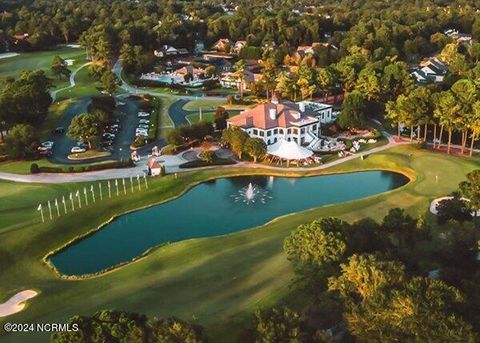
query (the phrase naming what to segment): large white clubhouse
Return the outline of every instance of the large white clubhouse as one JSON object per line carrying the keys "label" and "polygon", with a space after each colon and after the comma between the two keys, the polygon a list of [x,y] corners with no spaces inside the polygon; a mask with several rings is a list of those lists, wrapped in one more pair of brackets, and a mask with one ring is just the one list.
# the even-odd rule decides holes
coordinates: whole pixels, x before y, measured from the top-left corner
{"label": "large white clubhouse", "polygon": [[302,145],[308,145],[318,140],[320,135],[321,124],[327,123],[333,121],[332,110],[332,106],[326,104],[307,101],[302,101],[297,103],[286,101],[280,102],[274,97],[271,102],[266,104],[261,104],[251,109],[244,111],[237,115],[227,120],[227,126],[238,126],[250,135],[248,136],[261,138],[268,145],[274,144],[282,139],[295,142]]}

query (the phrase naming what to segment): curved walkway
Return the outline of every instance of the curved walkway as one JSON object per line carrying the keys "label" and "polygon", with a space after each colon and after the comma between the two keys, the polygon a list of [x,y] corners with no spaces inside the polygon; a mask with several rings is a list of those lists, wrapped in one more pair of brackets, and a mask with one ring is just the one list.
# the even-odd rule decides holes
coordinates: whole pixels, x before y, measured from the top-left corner
{"label": "curved walkway", "polygon": [[[142,175],[146,170],[146,165],[147,159],[145,156],[136,167],[131,168],[113,169],[81,173],[74,173],[56,174],[42,173],[30,175],[24,175],[0,172],[0,179],[18,182],[31,183],[59,183],[88,182],[119,178],[126,178],[132,176]],[[199,168],[195,168],[195,170],[219,168],[237,168],[239,167],[281,171],[294,171],[298,172],[305,171],[314,171],[323,170],[336,165],[361,157],[387,150],[397,145],[412,144],[409,142],[396,143],[392,137],[388,135],[388,144],[374,148],[364,152],[355,154],[327,163],[314,167],[285,167],[264,165],[247,162],[241,162],[233,165],[215,166],[211,166]],[[173,173],[188,172],[192,170],[179,168],[180,165],[188,161],[182,157],[183,152],[173,156],[161,156],[158,158],[159,162],[165,165],[167,173]]]}
{"label": "curved walkway", "polygon": [[72,88],[76,85],[75,78],[76,74],[83,68],[86,66],[90,65],[92,62],[87,62],[76,69],[70,74],[69,81],[70,85],[53,91],[50,93],[52,98],[52,102],[55,102],[58,93],[68,89]]}

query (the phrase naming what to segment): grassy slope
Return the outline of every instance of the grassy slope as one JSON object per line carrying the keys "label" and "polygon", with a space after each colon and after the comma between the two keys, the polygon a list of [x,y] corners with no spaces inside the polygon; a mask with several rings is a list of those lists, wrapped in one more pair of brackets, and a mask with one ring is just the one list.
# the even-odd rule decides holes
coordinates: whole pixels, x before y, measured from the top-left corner
{"label": "grassy slope", "polygon": [[[4,298],[16,290],[27,288],[39,288],[43,293],[31,301],[31,307],[8,320],[18,322],[41,321],[61,321],[74,313],[89,314],[101,308],[114,308],[141,312],[156,316],[177,315],[186,319],[196,318],[212,333],[221,338],[216,341],[228,341],[234,339],[236,332],[252,310],[259,306],[270,305],[282,300],[289,292],[288,285],[293,273],[282,251],[283,238],[298,225],[321,216],[339,216],[350,221],[368,215],[379,220],[389,208],[400,206],[415,214],[425,213],[430,199],[452,192],[467,172],[480,166],[479,161],[430,153],[405,146],[370,156],[364,161],[357,159],[331,169],[336,172],[381,168],[400,170],[417,176],[414,181],[401,189],[357,201],[302,212],[273,221],[262,227],[216,238],[188,240],[155,250],[146,258],[107,275],[86,281],[63,281],[56,278],[40,261],[45,254],[79,234],[109,219],[114,214],[168,198],[184,190],[190,183],[225,174],[227,171],[201,171],[180,175],[177,180],[170,176],[152,181],[148,193],[144,191],[129,196],[127,201],[121,197],[75,213],[74,226],[71,216],[43,225],[39,224],[38,214],[34,210],[40,201],[44,202],[79,187],[75,185],[24,185],[0,182],[0,214],[2,224],[0,246],[0,298]],[[31,341],[32,336],[16,335],[15,340]]]}
{"label": "grassy slope", "polygon": [[46,71],[47,75],[53,79],[56,87],[60,88],[68,84],[68,80],[59,80],[52,75],[50,69],[51,62],[54,56],[58,55],[64,59],[75,59],[73,65],[68,67],[71,71],[84,63],[85,63],[85,51],[82,49],[69,48],[65,46],[51,50],[38,52],[24,53],[14,57],[8,58],[0,59],[0,75],[3,77],[16,77],[24,70],[32,70],[41,69]]}

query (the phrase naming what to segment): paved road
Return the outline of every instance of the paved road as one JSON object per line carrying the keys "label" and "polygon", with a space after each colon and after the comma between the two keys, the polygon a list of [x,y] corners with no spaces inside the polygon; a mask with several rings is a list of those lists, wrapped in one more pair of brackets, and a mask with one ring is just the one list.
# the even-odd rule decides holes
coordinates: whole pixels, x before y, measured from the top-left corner
{"label": "paved road", "polygon": [[182,99],[175,102],[170,106],[168,110],[168,114],[172,120],[173,123],[175,127],[178,127],[184,125],[190,125],[189,121],[186,118],[186,116],[192,114],[197,113],[197,111],[193,111],[185,110],[183,107],[191,100]]}

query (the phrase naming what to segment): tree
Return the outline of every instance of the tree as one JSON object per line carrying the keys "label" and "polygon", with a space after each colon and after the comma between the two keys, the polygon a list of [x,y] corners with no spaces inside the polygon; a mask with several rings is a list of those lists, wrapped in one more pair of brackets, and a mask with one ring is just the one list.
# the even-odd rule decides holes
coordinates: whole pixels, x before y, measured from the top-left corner
{"label": "tree", "polygon": [[374,255],[359,255],[355,254],[348,258],[348,263],[340,264],[341,274],[337,277],[333,277],[329,278],[329,291],[338,291],[345,300],[351,303],[355,303],[359,300],[364,300],[368,297],[372,296],[383,288],[390,287],[403,283],[405,276],[405,269],[402,264],[394,261],[381,261]]}
{"label": "tree", "polygon": [[281,308],[274,308],[267,310],[256,310],[254,318],[254,332],[252,341],[259,342],[284,342],[297,343],[304,342],[306,335],[301,326],[301,322],[300,315],[286,307]]}
{"label": "tree", "polygon": [[338,124],[343,128],[362,128],[365,126],[366,116],[366,102],[364,96],[358,91],[353,91],[347,95],[344,101],[342,109],[338,119]]}
{"label": "tree", "polygon": [[279,74],[277,82],[275,89],[278,94],[283,98],[296,100],[296,88],[297,88],[295,80],[291,77],[290,73],[286,72],[287,71],[283,71],[279,73]]}
{"label": "tree", "polygon": [[468,124],[470,131],[471,129],[471,134],[470,139],[471,137],[470,149],[469,156],[472,157],[473,156],[474,146],[480,134],[480,101],[476,101],[473,105],[472,108],[472,112],[470,116],[469,117]]}
{"label": "tree", "polygon": [[244,145],[246,141],[249,137],[247,133],[245,133],[242,129],[232,126],[224,130],[223,129],[221,140],[225,143],[229,144],[231,148],[237,155],[241,160],[242,154],[244,150]]}
{"label": "tree", "polygon": [[471,210],[468,206],[467,201],[463,200],[458,192],[454,192],[452,195],[452,198],[448,198],[443,200],[438,203],[437,208],[437,220],[440,224],[444,224],[450,220],[455,220],[462,223],[465,221],[471,220]]}
{"label": "tree", "polygon": [[243,60],[239,60],[239,61],[235,63],[235,71],[232,76],[238,81],[238,87],[241,99],[242,98],[243,98],[244,91],[245,77],[245,63]]}
{"label": "tree", "polygon": [[106,92],[110,95],[114,93],[116,89],[120,84],[120,83],[116,75],[110,70],[105,70],[100,80]]}
{"label": "tree", "polygon": [[215,161],[216,157],[216,156],[215,152],[210,150],[205,150],[207,151],[203,151],[199,154],[199,158],[203,161],[209,164],[213,163]]}
{"label": "tree", "polygon": [[451,310],[464,299],[458,290],[438,280],[420,277],[415,277],[404,284],[392,289],[384,287],[359,303],[347,306],[345,316],[350,332],[359,341],[397,342],[401,341],[416,342],[475,342],[476,338],[471,326]]}
{"label": "tree", "polygon": [[148,326],[151,333],[151,343],[175,342],[196,343],[200,343],[205,341],[204,332],[203,328],[199,325],[189,323],[173,317],[165,319],[156,319],[149,321]]}
{"label": "tree", "polygon": [[273,95],[273,91],[275,88],[277,76],[277,68],[274,61],[270,59],[268,59],[262,63],[262,77],[261,81],[264,86],[266,91],[266,95],[267,99],[271,98],[272,97],[268,95]]}
{"label": "tree", "polygon": [[267,147],[265,143],[262,139],[250,137],[246,139],[244,147],[244,152],[245,152],[249,155],[254,158],[254,163],[256,163],[258,158],[263,158],[265,155],[267,151]]}
{"label": "tree", "polygon": [[397,241],[400,247],[404,247],[406,243],[413,244],[413,236],[415,232],[417,225],[416,219],[407,214],[404,209],[394,208],[389,210],[388,214],[384,217],[382,225],[383,230],[388,233],[393,234]]}
{"label": "tree", "polygon": [[359,91],[370,101],[379,99],[382,88],[381,82],[379,77],[376,72],[373,68],[364,68],[359,74],[356,84],[355,89]]}
{"label": "tree", "polygon": [[227,120],[229,117],[229,115],[225,108],[221,106],[218,106],[216,110],[214,118],[215,128],[218,130],[223,130],[226,128],[227,124]]}
{"label": "tree", "polygon": [[60,56],[56,55],[55,57],[54,55],[51,65],[51,70],[53,74],[60,78],[63,76],[67,79],[69,77],[71,72],[70,71],[67,67],[67,63]]}
{"label": "tree", "polygon": [[178,128],[174,128],[174,129],[168,131],[166,139],[169,144],[176,146],[180,145],[184,143],[184,140]]}
{"label": "tree", "polygon": [[440,148],[442,141],[442,134],[445,127],[448,131],[448,142],[447,153],[450,153],[451,146],[452,132],[454,128],[458,123],[459,119],[460,104],[455,98],[454,94],[450,91],[445,91],[447,92],[442,92],[436,97],[435,102],[434,116],[439,120],[440,126],[440,134],[438,148]]}
{"label": "tree", "polygon": [[89,149],[91,149],[99,143],[103,130],[105,124],[106,118],[101,115],[97,113],[83,113],[78,115],[73,118],[68,130],[67,135],[73,139],[77,141],[82,141],[87,142]]}
{"label": "tree", "polygon": [[74,316],[69,319],[68,323],[72,329],[75,325],[78,329],[77,331],[62,331],[52,334],[51,341],[55,343],[84,342],[124,342],[141,343],[146,342],[149,334],[147,326],[147,320],[146,316],[134,313],[124,312],[112,310],[104,310],[95,313],[92,317]]}
{"label": "tree", "polygon": [[9,157],[17,159],[18,158],[24,159],[29,158],[35,155],[36,149],[38,146],[38,138],[33,127],[29,125],[22,124],[18,124],[13,127],[10,132],[6,135],[5,140],[5,145],[7,153]]}
{"label": "tree", "polygon": [[338,220],[331,218],[324,218],[319,221],[315,221],[309,224],[300,225],[284,240],[284,250],[287,254],[287,258],[292,262],[299,281],[316,292],[321,291],[322,285],[326,280],[326,277],[335,265],[343,256],[347,247],[341,231],[346,224]]}
{"label": "tree", "polygon": [[467,180],[460,183],[459,187],[461,192],[462,196],[469,200],[468,205],[472,210],[477,211],[480,209],[480,170],[475,170],[467,174]]}

